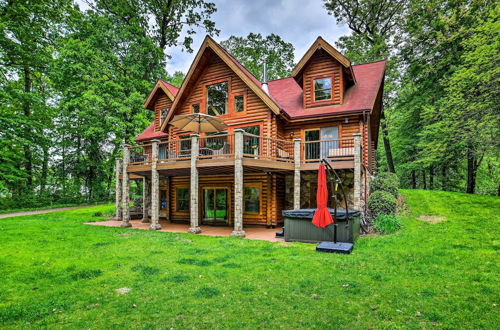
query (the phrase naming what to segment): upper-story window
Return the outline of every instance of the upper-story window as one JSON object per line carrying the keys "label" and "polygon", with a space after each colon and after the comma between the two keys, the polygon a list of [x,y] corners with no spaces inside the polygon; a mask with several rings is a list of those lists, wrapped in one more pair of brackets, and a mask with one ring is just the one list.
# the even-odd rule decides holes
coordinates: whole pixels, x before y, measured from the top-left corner
{"label": "upper-story window", "polygon": [[314,101],[318,101],[331,100],[332,98],[332,89],[331,78],[321,78],[319,79],[315,79],[314,82]]}
{"label": "upper-story window", "polygon": [[162,124],[165,119],[169,111],[169,109],[167,108],[165,108],[161,110],[161,122]]}
{"label": "upper-story window", "polygon": [[239,95],[234,97],[234,110],[236,113],[245,111],[244,110],[244,97],[243,95]]}
{"label": "upper-story window", "polygon": [[193,104],[192,107],[192,113],[199,113],[200,111],[200,105],[198,104]]}
{"label": "upper-story window", "polygon": [[227,114],[228,94],[228,81],[222,82],[206,86],[207,92],[207,101],[206,99],[207,107],[207,113],[210,115],[217,116]]}

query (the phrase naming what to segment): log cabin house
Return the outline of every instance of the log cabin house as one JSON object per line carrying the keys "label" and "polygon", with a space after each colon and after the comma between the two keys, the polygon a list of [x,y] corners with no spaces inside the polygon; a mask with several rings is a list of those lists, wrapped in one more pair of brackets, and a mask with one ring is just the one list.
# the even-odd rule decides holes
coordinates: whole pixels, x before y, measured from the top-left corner
{"label": "log cabin house", "polygon": [[[144,189],[143,222],[151,222],[151,229],[160,229],[159,219],[190,224],[189,233],[200,233],[200,224],[234,226],[233,236],[245,236],[244,227],[258,225],[272,227],[282,224],[282,210],[315,207],[316,177],[320,159],[327,159],[334,168],[338,169],[349,192],[348,202],[353,209],[363,210],[368,192],[369,179],[373,173],[374,157],[379,131],[386,61],[355,65],[319,36],[292,71],[291,77],[270,81],[259,81],[208,35],[200,48],[180,88],[161,80],[156,83],[144,104],[145,109],[154,112],[154,121],[136,139],[137,145],[124,147],[124,159],[117,159],[116,217],[122,219],[122,226],[129,226],[129,180],[142,180]],[[198,112],[218,116],[229,126],[226,131],[214,134],[192,134],[178,129],[169,123],[173,116]]]}

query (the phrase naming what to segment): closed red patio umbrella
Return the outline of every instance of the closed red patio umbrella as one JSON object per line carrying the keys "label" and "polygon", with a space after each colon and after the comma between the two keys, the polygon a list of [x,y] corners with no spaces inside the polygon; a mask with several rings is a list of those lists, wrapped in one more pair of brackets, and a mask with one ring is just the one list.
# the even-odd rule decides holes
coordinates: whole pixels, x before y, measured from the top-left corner
{"label": "closed red patio umbrella", "polygon": [[317,208],[313,217],[312,223],[318,227],[324,228],[334,222],[330,213],[329,209],[327,208],[328,194],[325,165],[324,164],[320,164],[318,172],[317,195]]}

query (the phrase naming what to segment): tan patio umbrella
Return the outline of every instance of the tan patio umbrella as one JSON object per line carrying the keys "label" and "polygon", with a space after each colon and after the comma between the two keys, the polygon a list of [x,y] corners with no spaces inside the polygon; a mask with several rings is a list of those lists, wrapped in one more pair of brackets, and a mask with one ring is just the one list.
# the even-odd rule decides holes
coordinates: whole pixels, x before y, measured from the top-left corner
{"label": "tan patio umbrella", "polygon": [[213,133],[222,131],[227,128],[227,124],[221,119],[217,117],[205,114],[199,113],[194,113],[190,114],[178,115],[172,119],[170,123],[181,130],[185,131],[189,131],[197,133]]}

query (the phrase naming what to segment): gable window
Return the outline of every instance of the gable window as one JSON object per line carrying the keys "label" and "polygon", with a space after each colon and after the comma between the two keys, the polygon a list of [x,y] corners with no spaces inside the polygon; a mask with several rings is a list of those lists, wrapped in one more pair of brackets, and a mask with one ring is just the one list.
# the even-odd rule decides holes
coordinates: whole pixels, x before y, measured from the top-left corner
{"label": "gable window", "polygon": [[169,110],[168,108],[165,108],[161,110],[161,122],[162,124],[168,114]]}
{"label": "gable window", "polygon": [[193,104],[192,107],[192,113],[200,113],[200,105],[198,104]]}
{"label": "gable window", "polygon": [[260,211],[260,186],[245,186],[244,189],[244,212],[247,213],[259,213]]}
{"label": "gable window", "polygon": [[332,95],[331,78],[321,78],[319,79],[315,79],[314,82],[314,101],[319,101],[328,100],[332,99]]}
{"label": "gable window", "polygon": [[245,111],[244,110],[244,96],[242,95],[237,95],[239,96],[235,96],[234,101],[234,110],[236,113]]}
{"label": "gable window", "polygon": [[177,188],[176,191],[176,211],[182,212],[183,211],[189,211],[189,188]]}
{"label": "gable window", "polygon": [[214,84],[206,86],[207,92],[207,112],[209,115],[216,116],[227,114],[228,92],[228,81]]}

